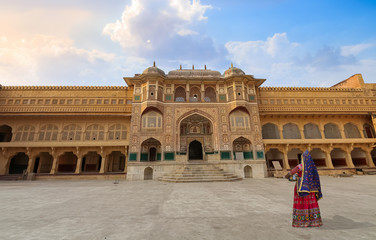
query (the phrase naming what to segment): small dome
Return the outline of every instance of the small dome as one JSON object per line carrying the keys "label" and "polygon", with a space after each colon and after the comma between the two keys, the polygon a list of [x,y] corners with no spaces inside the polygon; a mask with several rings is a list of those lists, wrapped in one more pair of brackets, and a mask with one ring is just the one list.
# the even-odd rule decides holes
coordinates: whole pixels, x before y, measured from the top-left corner
{"label": "small dome", "polygon": [[238,76],[245,75],[245,73],[239,68],[233,67],[232,63],[231,66],[231,67],[224,72],[224,77],[234,76]]}
{"label": "small dome", "polygon": [[143,74],[159,74],[163,76],[165,76],[165,72],[164,71],[160,69],[155,66],[155,61],[153,65],[153,66],[148,68],[143,71]]}

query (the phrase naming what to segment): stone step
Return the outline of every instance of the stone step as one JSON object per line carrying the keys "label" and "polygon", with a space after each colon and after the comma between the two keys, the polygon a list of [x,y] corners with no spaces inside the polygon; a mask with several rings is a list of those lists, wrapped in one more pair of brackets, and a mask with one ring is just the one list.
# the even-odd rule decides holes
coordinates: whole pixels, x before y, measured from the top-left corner
{"label": "stone step", "polygon": [[21,180],[22,176],[21,174],[10,174],[8,175],[0,175],[0,180],[9,181]]}
{"label": "stone step", "polygon": [[225,181],[229,181],[242,180],[237,176],[227,172],[220,168],[214,165],[210,164],[206,164],[201,162],[200,164],[188,164],[176,171],[171,173],[167,173],[158,180],[169,182],[212,182]]}

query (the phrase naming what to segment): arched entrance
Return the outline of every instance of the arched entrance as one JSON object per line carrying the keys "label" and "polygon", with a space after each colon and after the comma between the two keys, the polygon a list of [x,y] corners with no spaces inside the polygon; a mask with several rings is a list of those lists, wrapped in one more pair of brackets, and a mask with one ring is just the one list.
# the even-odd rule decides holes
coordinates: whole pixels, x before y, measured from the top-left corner
{"label": "arched entrance", "polygon": [[25,153],[21,152],[18,153],[12,158],[9,166],[9,174],[23,174],[23,171],[27,169],[29,158]]}
{"label": "arched entrance", "polygon": [[189,160],[203,160],[203,156],[202,145],[199,141],[195,140],[189,144]]}
{"label": "arched entrance", "polygon": [[41,152],[36,158],[36,159],[33,171],[35,173],[50,173],[53,163],[53,156],[48,152]]}
{"label": "arched entrance", "polygon": [[213,129],[212,122],[207,118],[199,114],[194,114],[185,118],[181,121],[179,126],[180,130],[180,153],[184,155],[188,155],[188,160],[204,160],[204,153],[214,153],[212,134],[213,136]]}
{"label": "arched entrance", "polygon": [[150,138],[146,140],[141,144],[141,152],[140,161],[160,161],[161,159],[161,142],[153,138]]}
{"label": "arched entrance", "polygon": [[153,178],[153,169],[150,167],[148,167],[144,169],[144,180],[152,180]]}
{"label": "arched entrance", "polygon": [[76,168],[77,160],[77,156],[72,152],[65,152],[63,155],[59,156],[58,163],[58,172],[61,173],[74,173]]}
{"label": "arched entrance", "polygon": [[244,177],[247,178],[252,178],[252,168],[248,165],[244,167]]}
{"label": "arched entrance", "polygon": [[10,126],[6,125],[2,125],[1,127],[0,125],[0,142],[10,142],[12,138],[12,128]]}
{"label": "arched entrance", "polygon": [[83,158],[82,160],[81,171],[84,172],[99,172],[101,165],[102,157],[97,152],[93,151],[89,151]]}
{"label": "arched entrance", "polygon": [[234,159],[237,160],[251,159],[253,158],[253,154],[251,150],[251,143],[248,139],[243,137],[239,137],[233,141],[233,145]]}

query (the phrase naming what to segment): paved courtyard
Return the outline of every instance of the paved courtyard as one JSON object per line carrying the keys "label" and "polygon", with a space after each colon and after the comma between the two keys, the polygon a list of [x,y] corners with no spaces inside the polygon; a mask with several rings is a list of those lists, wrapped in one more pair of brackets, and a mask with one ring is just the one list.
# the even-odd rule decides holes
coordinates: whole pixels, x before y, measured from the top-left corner
{"label": "paved courtyard", "polygon": [[343,178],[323,177],[321,179],[324,197],[319,201],[324,225],[320,228],[304,229],[291,228],[292,203],[294,183],[281,179],[248,179],[236,182],[214,183],[168,183],[156,181],[122,181],[118,184],[108,181],[66,181],[0,182],[0,239],[101,239],[180,239],[376,239],[376,176],[358,176]]}

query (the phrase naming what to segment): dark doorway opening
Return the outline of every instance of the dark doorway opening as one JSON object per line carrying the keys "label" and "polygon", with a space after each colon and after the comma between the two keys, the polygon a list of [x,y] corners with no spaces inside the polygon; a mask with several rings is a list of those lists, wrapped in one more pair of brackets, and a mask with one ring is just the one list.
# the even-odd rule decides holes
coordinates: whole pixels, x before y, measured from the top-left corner
{"label": "dark doorway opening", "polygon": [[9,170],[9,174],[23,174],[23,171],[27,169],[29,158],[25,153],[21,152],[20,152],[12,158],[10,163]]}
{"label": "dark doorway opening", "polygon": [[149,161],[156,161],[156,156],[157,152],[156,148],[152,147],[151,149],[150,147],[149,154]]}
{"label": "dark doorway opening", "polygon": [[195,140],[189,144],[189,160],[203,160],[203,156],[202,145],[199,141]]}

